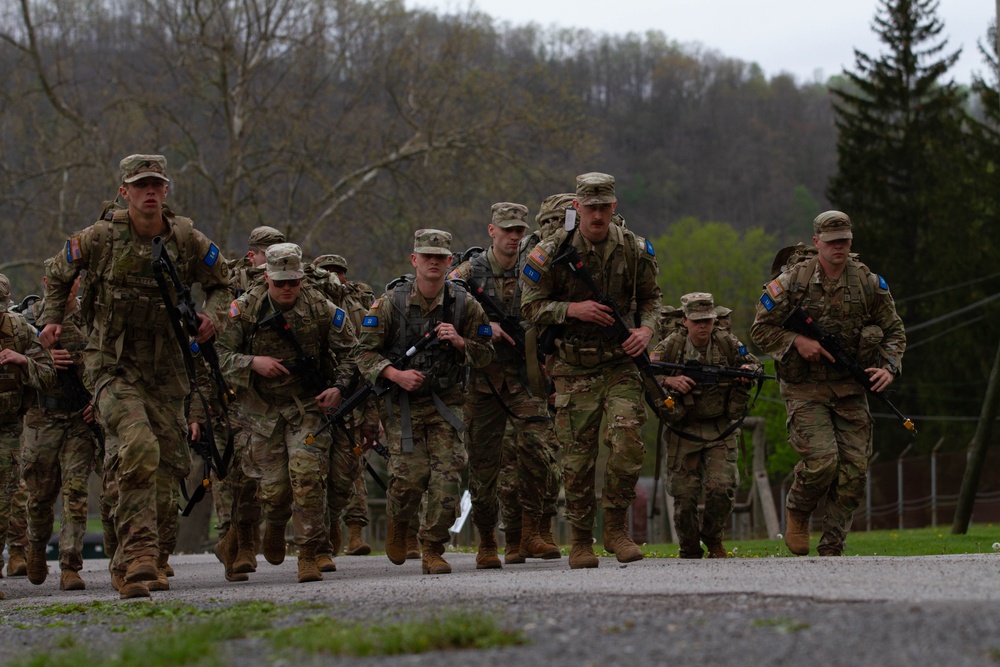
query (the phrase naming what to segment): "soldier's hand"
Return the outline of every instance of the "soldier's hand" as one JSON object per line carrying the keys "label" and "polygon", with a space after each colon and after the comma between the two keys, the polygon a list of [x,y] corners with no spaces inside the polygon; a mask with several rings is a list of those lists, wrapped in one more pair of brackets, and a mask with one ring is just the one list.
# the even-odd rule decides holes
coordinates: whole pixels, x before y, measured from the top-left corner
{"label": "soldier's hand", "polygon": [[497,343],[501,341],[504,341],[513,346],[516,342],[505,332],[504,332],[499,322],[489,322],[492,330],[492,342]]}
{"label": "soldier's hand", "polygon": [[612,311],[610,307],[592,300],[578,302],[571,302],[568,307],[567,312],[567,316],[581,321],[590,322],[606,327],[614,324],[614,319],[611,313]]}
{"label": "soldier's hand", "polygon": [[437,336],[440,341],[452,345],[456,350],[463,351],[465,348],[465,339],[460,335],[452,324],[446,322],[442,322],[437,325],[436,330]]}
{"label": "soldier's hand", "polygon": [[263,356],[254,356],[250,363],[250,367],[252,371],[266,378],[274,378],[283,375],[288,375],[289,371],[281,363],[282,360],[271,357]]}
{"label": "soldier's hand", "polygon": [[793,344],[799,354],[804,360],[815,363],[825,359],[832,363],[836,361],[830,353],[825,350],[819,342],[811,338],[801,335],[797,335],[793,340]]}
{"label": "soldier's hand", "polygon": [[7,364],[13,364],[19,366],[27,366],[27,357],[11,349],[0,350],[0,364],[6,365]]}
{"label": "soldier's hand", "polygon": [[203,344],[215,336],[216,331],[214,323],[208,317],[201,313],[197,313],[199,324],[198,331],[195,337],[198,343]]}
{"label": "soldier's hand", "polygon": [[196,423],[190,423],[189,426],[189,438],[190,442],[199,442],[201,434],[201,429],[200,424]]}
{"label": "soldier's hand", "polygon": [[341,404],[343,397],[340,389],[336,387],[332,387],[325,390],[316,397],[317,402],[321,408],[328,410],[335,410]]}
{"label": "soldier's hand", "polygon": [[64,349],[56,348],[50,351],[55,367],[60,370],[70,369],[73,365],[73,361],[70,352]]}
{"label": "soldier's hand", "polygon": [[631,335],[622,344],[622,348],[630,357],[636,357],[646,350],[653,333],[649,327],[642,326],[634,329],[630,329]]}
{"label": "soldier's hand", "polygon": [[62,325],[51,323],[46,325],[45,326],[39,336],[42,347],[46,349],[51,349],[56,345],[61,337]]}
{"label": "soldier's hand", "polygon": [[83,409],[82,414],[83,419],[85,423],[90,424],[95,423],[95,411],[93,403],[88,403],[88,405]]}
{"label": "soldier's hand", "polygon": [[870,374],[871,382],[871,389],[873,392],[880,393],[890,386],[896,377],[889,371],[883,368],[867,368],[866,371]]}
{"label": "soldier's hand", "polygon": [[686,394],[692,390],[697,384],[690,378],[681,374],[680,376],[668,376],[663,378],[663,384],[668,387],[682,394]]}
{"label": "soldier's hand", "polygon": [[408,392],[418,390],[423,383],[425,378],[424,374],[419,371],[411,369],[402,371],[389,366],[383,373],[384,377],[398,385],[399,387]]}

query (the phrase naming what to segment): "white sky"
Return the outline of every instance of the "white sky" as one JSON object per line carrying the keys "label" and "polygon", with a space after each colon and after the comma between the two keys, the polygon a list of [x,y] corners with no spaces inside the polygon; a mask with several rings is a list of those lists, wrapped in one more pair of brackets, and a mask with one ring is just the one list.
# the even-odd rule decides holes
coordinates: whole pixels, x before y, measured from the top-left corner
{"label": "white sky", "polygon": [[[686,44],[695,43],[745,61],[758,63],[769,77],[785,71],[794,74],[801,83],[838,74],[845,68],[854,70],[854,47],[872,56],[880,53],[882,45],[870,27],[878,6],[877,0],[640,0],[472,0],[475,8],[500,20],[517,25],[533,22],[544,26],[576,27],[617,34],[659,29],[670,39]],[[987,27],[996,14],[997,0],[939,0],[938,16],[944,25],[942,36],[948,39],[948,54],[962,47],[962,56],[950,72],[960,83],[970,83],[972,72],[984,73],[985,66],[978,51],[977,41],[985,41]],[[405,5],[447,13],[464,12],[471,6],[469,0],[405,0]]]}

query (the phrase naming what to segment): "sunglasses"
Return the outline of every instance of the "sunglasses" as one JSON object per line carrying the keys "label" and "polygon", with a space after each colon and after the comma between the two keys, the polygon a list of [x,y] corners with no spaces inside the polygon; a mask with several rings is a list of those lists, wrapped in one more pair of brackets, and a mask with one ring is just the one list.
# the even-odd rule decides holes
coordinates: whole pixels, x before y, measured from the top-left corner
{"label": "sunglasses", "polygon": [[300,284],[302,279],[272,280],[273,285],[278,288],[291,287],[298,287]]}

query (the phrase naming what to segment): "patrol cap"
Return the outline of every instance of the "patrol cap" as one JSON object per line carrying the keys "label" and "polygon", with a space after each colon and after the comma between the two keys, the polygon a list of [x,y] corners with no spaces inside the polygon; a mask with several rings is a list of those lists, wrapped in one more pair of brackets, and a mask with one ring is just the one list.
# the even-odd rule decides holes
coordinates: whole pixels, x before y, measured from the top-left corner
{"label": "patrol cap", "polygon": [[701,292],[694,292],[686,294],[681,297],[682,310],[685,317],[690,320],[716,319],[717,313],[712,294]]}
{"label": "patrol cap", "polygon": [[261,247],[266,248],[272,245],[285,242],[285,237],[284,233],[270,226],[258,226],[252,230],[248,238],[248,248]]}
{"label": "patrol cap", "polygon": [[529,226],[526,220],[528,210],[526,206],[520,204],[509,202],[499,202],[493,204],[491,208],[492,217],[491,222],[494,226],[504,229],[516,227],[522,227],[526,228]]}
{"label": "patrol cap", "polygon": [[414,248],[413,252],[417,254],[423,254],[452,255],[451,246],[452,235],[445,231],[434,229],[418,229],[414,235]]}
{"label": "patrol cap", "polygon": [[590,172],[576,176],[576,200],[582,205],[590,205],[612,203],[618,202],[615,193],[615,179],[612,175],[596,172]]}
{"label": "patrol cap", "polygon": [[852,226],[850,219],[845,213],[834,210],[821,213],[813,221],[814,233],[819,240],[825,242],[829,242],[841,239],[852,239],[853,235],[851,230]]}
{"label": "patrol cap", "polygon": [[553,222],[557,221],[562,224],[567,209],[572,207],[572,203],[577,196],[573,193],[561,193],[551,195],[545,198],[540,205],[539,211],[535,218],[536,222],[540,227],[551,221]]}
{"label": "patrol cap", "polygon": [[132,183],[147,177],[157,178],[170,183],[165,174],[167,161],[165,157],[160,155],[133,154],[122,159],[120,163],[120,170],[122,183]]}
{"label": "patrol cap", "polygon": [[0,273],[0,312],[6,312],[8,309],[11,289],[9,280],[6,275]]}
{"label": "patrol cap", "polygon": [[316,267],[328,270],[341,271],[345,273],[348,271],[348,264],[346,259],[342,256],[334,254],[324,254],[314,259],[312,265]]}
{"label": "patrol cap", "polygon": [[291,243],[278,243],[268,247],[265,254],[266,260],[266,274],[272,280],[282,280],[301,279],[304,275],[302,268],[302,251],[298,245]]}

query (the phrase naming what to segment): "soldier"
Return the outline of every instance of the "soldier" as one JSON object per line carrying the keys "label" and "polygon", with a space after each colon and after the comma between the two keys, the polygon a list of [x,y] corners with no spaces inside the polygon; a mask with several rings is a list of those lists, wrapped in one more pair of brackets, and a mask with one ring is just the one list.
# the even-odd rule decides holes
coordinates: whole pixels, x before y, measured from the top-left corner
{"label": "soldier", "polygon": [[[348,314],[356,332],[360,332],[363,320],[375,297],[371,287],[364,283],[349,281],[347,277],[348,263],[343,256],[327,253],[314,259],[312,265],[336,276],[343,288],[341,305]],[[349,530],[349,540],[345,553],[349,555],[369,555],[372,547],[363,539],[362,531],[369,523],[367,508],[367,490],[364,477],[364,467],[359,465],[350,500],[344,512],[344,520]],[[378,431],[377,409],[373,400],[366,405],[367,410],[356,410],[351,419],[353,424],[360,421],[360,432],[352,437],[361,439],[362,447],[375,438]],[[329,521],[330,549],[333,555],[339,552],[342,544],[342,533],[339,521]],[[366,411],[369,418],[365,419]]]}
{"label": "soldier", "polygon": [[[80,277],[77,277],[68,295],[60,345],[50,351],[57,371],[57,383],[52,391],[39,393],[33,406],[26,412],[22,448],[22,475],[28,491],[28,533],[30,542],[44,553],[53,529],[55,501],[61,490],[62,510],[59,544],[60,590],[82,590],[87,587],[78,572],[82,569],[82,552],[87,520],[88,482],[98,449],[95,435],[85,418],[90,417],[91,396],[83,381],[83,351],[86,345],[87,324],[82,319],[77,299]],[[31,308],[36,321],[44,309],[44,302],[38,300]]]}
{"label": "soldier", "polygon": [[[661,297],[656,281],[657,267],[652,244],[611,220],[617,204],[614,176],[588,172],[577,177],[574,208],[579,218],[578,229],[559,231],[540,243],[530,254],[523,271],[522,314],[537,325],[560,327],[554,341],[555,353],[547,368],[555,383],[556,432],[563,454],[563,480],[566,496],[566,516],[573,528],[573,544],[569,558],[570,568],[598,567],[599,562],[593,551],[593,530],[596,517],[595,472],[601,419],[605,418],[607,429],[603,440],[610,448],[601,501],[605,511],[603,546],[622,563],[642,559],[642,552],[630,538],[625,519],[635,495],[635,487],[645,454],[640,432],[646,418],[642,385],[633,357],[643,354],[655,330]],[[598,301],[598,296],[572,269],[589,272],[599,289],[614,301],[628,326],[628,336],[622,343],[608,328],[615,324],[610,307]],[[565,255],[572,248],[580,255],[581,266],[570,266]]]}
{"label": "soldier", "polygon": [[[298,547],[298,581],[302,583],[322,580],[316,557],[320,544],[328,539],[323,517],[331,445],[330,436],[310,437],[323,424],[324,410],[338,407],[356,369],[350,354],[356,340],[346,313],[329,302],[320,291],[304,283],[301,249],[296,244],[286,243],[269,246],[263,284],[256,284],[230,306],[230,324],[219,340],[223,370],[235,386],[247,389],[241,408],[250,419],[252,431],[248,454],[243,461],[245,473],[259,483],[259,495],[266,524],[263,546],[264,557],[275,566],[283,562],[286,552],[284,532],[289,518],[293,520],[294,541]],[[336,441],[334,445],[342,453],[337,462],[352,480],[357,460],[347,443]],[[345,504],[350,491],[349,485],[341,491]]]}
{"label": "soldier", "polygon": [[[178,217],[164,203],[169,185],[163,155],[130,155],[121,161],[119,193],[128,205],[70,238],[50,268],[46,308],[40,318],[42,343],[50,347],[60,340],[68,295],[77,275],[86,268],[82,307],[84,320],[92,323],[86,358],[87,374],[94,382],[95,405],[111,442],[119,443],[116,452],[109,445],[106,463],[114,472],[118,487],[117,528],[119,544],[112,567],[112,584],[123,598],[150,596],[145,582],[158,579],[160,550],[158,534],[166,518],[156,508],[164,486],[175,487],[177,478],[186,476],[191,464],[185,438],[184,400],[190,389],[184,359],[190,341],[177,341],[164,299],[153,272],[152,241],[161,236],[183,282],[201,284],[206,296],[204,312],[199,314],[198,343],[207,343],[221,323],[228,295],[228,268],[217,246],[186,218]],[[45,568],[44,560],[36,561],[36,567]],[[33,565],[29,554],[29,577]]]}
{"label": "soldier", "polygon": [[237,299],[261,278],[266,260],[266,250],[272,245],[285,242],[285,234],[271,226],[260,226],[253,229],[248,238],[248,250],[245,256],[233,260],[229,263],[231,287],[235,293]]}
{"label": "soldier", "polygon": [[[751,332],[751,340],[775,359],[781,394],[786,403],[789,443],[802,459],[795,467],[793,484],[787,497],[785,542],[792,554],[809,554],[809,518],[822,497],[826,500],[818,549],[819,556],[842,556],[853,515],[865,491],[868,463],[872,450],[872,422],[865,388],[847,371],[832,366],[833,358],[816,340],[782,328],[783,321],[799,305],[823,331],[836,337],[845,350],[856,358],[870,376],[872,392],[883,392],[900,373],[906,335],[885,280],[850,255],[853,235],[850,217],[839,211],[826,211],[815,218],[813,242],[818,254],[788,268],[768,284],[759,302]],[[877,355],[862,354],[862,334],[876,327],[882,341]]]}
{"label": "soldier", "polygon": [[[451,567],[442,556],[456,513],[460,492],[460,478],[467,459],[462,439],[465,428],[463,417],[462,365],[482,369],[493,358],[492,331],[482,307],[462,287],[445,279],[451,262],[451,234],[431,228],[416,231],[411,262],[417,272],[414,280],[402,280],[374,303],[365,318],[358,349],[358,366],[369,382],[390,382],[398,385],[388,394],[390,406],[383,415],[390,447],[390,477],[387,495],[388,532],[386,550],[389,560],[398,566],[407,560],[406,533],[411,522],[416,521],[422,494],[427,490],[422,569],[425,574],[450,574]],[[416,351],[405,368],[394,367],[393,360],[401,358],[412,346]],[[423,341],[424,347],[414,348],[416,341]]]}
{"label": "soldier", "polygon": [[[6,542],[12,507],[12,498],[17,492],[20,480],[20,457],[22,426],[21,414],[26,389],[31,388],[40,391],[47,391],[55,385],[56,374],[51,355],[40,345],[36,330],[21,314],[8,311],[10,284],[6,276],[0,273],[0,555]],[[41,554],[41,574],[39,576],[36,557],[36,576],[32,578],[31,559],[32,550],[30,544],[27,573],[30,580],[43,579],[47,569],[44,558],[44,545]]]}
{"label": "soldier", "polygon": [[[667,437],[667,468],[669,475],[669,491],[674,499],[674,521],[680,539],[680,558],[702,558],[704,554],[700,542],[706,543],[709,558],[726,558],[727,553],[722,541],[725,528],[733,511],[738,483],[738,427],[734,422],[743,418],[749,398],[745,380],[701,386],[678,370],[661,380],[676,398],[676,407],[663,417],[671,427]],[[651,360],[681,364],[691,361],[707,365],[738,366],[750,370],[761,370],[759,362],[733,334],[716,326],[717,311],[711,293],[695,292],[681,296],[683,316],[680,327],[674,330],[655,346]],[[704,490],[704,510],[700,521],[698,506]]]}
{"label": "soldier", "polygon": [[[534,396],[529,392],[523,370],[526,354],[536,354],[536,349],[526,350],[520,312],[518,246],[527,228],[527,206],[502,201],[492,206],[488,232],[492,240],[491,247],[458,266],[448,277],[465,280],[476,295],[482,289],[482,301],[491,320],[492,340],[496,354],[493,362],[484,368],[473,371],[465,408],[470,491],[472,496],[472,517],[481,538],[476,559],[478,569],[501,568],[495,532],[498,521],[498,485],[506,423],[510,423],[517,428],[516,449],[521,507],[519,552],[534,558],[558,559],[561,555],[550,534],[551,517],[545,514],[545,498],[558,490],[558,478],[555,468],[554,434],[547,407],[547,395]],[[515,344],[515,337],[522,342],[520,350]],[[490,302],[499,307],[499,312],[489,306]]]}

